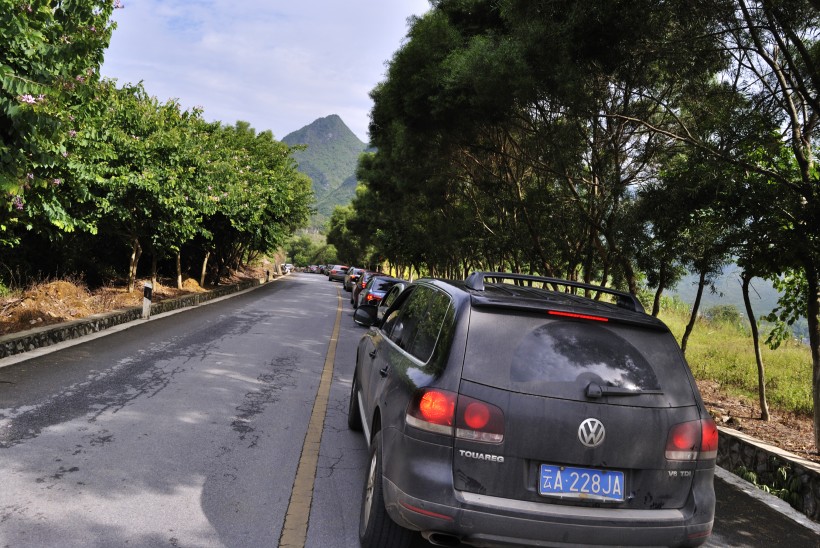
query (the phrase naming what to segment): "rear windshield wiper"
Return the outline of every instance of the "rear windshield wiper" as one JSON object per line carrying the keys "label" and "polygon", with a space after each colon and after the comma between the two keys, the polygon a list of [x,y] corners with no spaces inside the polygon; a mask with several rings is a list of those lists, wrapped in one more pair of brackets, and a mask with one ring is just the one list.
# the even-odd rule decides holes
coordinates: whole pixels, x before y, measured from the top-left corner
{"label": "rear windshield wiper", "polygon": [[590,383],[587,387],[585,392],[587,397],[595,399],[607,396],[616,396],[620,397],[629,396],[636,396],[650,394],[659,395],[663,394],[663,390],[632,389],[614,386],[604,386],[594,383]]}

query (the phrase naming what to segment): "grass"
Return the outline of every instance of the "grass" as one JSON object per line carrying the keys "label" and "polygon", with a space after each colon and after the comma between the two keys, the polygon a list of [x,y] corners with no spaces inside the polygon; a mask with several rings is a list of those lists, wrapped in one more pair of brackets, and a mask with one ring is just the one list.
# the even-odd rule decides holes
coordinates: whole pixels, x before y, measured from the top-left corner
{"label": "grass", "polygon": [[[753,402],[758,400],[758,372],[748,322],[727,319],[711,320],[701,318],[697,322],[689,339],[686,358],[695,377],[700,380],[709,380],[717,382],[730,394],[750,398]],[[761,346],[768,403],[770,407],[810,417],[813,411],[811,390],[812,382],[812,365],[809,347],[796,341],[785,341],[777,350],[771,350],[761,341]],[[679,343],[689,318],[688,311],[671,303],[658,315],[671,329]],[[765,341],[765,334],[760,338]]]}

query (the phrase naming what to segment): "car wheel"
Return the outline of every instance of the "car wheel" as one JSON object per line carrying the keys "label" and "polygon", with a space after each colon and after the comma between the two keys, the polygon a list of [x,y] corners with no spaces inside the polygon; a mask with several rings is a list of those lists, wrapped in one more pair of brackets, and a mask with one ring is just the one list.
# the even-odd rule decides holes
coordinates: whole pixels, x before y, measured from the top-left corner
{"label": "car wheel", "polygon": [[354,372],[349,400],[348,413],[348,426],[350,430],[357,431],[361,431],[363,427],[360,410],[358,403],[358,384]]}
{"label": "car wheel", "polygon": [[365,482],[360,516],[359,535],[361,548],[407,548],[413,538],[413,532],[398,525],[391,519],[386,510],[383,497],[382,484],[382,454],[381,431],[375,433],[370,451],[370,461]]}

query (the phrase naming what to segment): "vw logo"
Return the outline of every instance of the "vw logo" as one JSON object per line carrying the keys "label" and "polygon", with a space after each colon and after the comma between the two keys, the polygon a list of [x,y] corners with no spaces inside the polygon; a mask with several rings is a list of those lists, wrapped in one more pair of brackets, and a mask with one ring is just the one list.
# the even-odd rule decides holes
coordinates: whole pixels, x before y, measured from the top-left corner
{"label": "vw logo", "polygon": [[578,438],[583,445],[591,448],[599,446],[605,440],[605,429],[602,423],[598,420],[594,418],[588,418],[581,423],[578,430]]}

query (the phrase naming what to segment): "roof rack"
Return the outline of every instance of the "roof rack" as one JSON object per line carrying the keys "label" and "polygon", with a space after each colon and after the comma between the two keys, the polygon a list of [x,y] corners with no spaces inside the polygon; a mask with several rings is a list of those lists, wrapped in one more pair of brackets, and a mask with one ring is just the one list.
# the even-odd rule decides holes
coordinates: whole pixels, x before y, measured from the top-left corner
{"label": "roof rack", "polygon": [[616,306],[637,312],[645,312],[644,307],[634,295],[605,287],[556,278],[538,276],[516,273],[494,272],[484,272],[478,271],[470,274],[465,283],[468,288],[477,291],[485,291],[484,279],[498,280],[510,280],[536,282],[601,292],[616,296]]}

